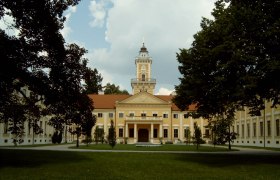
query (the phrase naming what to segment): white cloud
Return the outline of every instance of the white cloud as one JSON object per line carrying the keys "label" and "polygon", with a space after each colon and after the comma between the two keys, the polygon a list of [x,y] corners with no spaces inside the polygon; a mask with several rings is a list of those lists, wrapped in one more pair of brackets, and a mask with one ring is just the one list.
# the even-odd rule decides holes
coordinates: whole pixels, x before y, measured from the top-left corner
{"label": "white cloud", "polygon": [[174,93],[174,89],[172,90],[166,89],[168,88],[161,87],[160,89],[159,87],[159,91],[155,94],[158,95],[170,95],[173,91]]}
{"label": "white cloud", "polygon": [[[113,74],[115,84],[123,84],[125,89],[129,90],[130,78],[134,78],[135,74],[135,67],[134,60],[138,53],[142,44],[143,36],[145,39],[145,44],[148,49],[153,60],[152,71],[152,76],[157,79],[158,84],[168,84],[170,88],[179,83],[178,78],[180,75],[178,71],[178,63],[176,59],[176,52],[179,52],[179,48],[189,48],[193,39],[193,35],[200,30],[200,24],[202,17],[211,17],[210,13],[213,9],[215,0],[198,0],[194,1],[178,0],[174,1],[170,0],[116,0],[112,1],[113,5],[109,10],[105,9],[105,1],[100,0],[97,4],[97,1],[91,1],[92,6],[96,9],[96,13],[103,13],[103,16],[92,15],[96,18],[92,22],[96,26],[106,24],[105,40],[110,44],[110,49],[99,49],[88,51],[96,67],[101,67],[111,74]],[[129,76],[133,77],[125,79]],[[120,76],[120,79],[115,78]]]}
{"label": "white cloud", "polygon": [[[5,14],[0,20],[0,29],[4,30],[7,34],[7,35],[12,36],[18,36],[19,34],[19,30],[14,28],[15,22],[14,23],[14,18],[11,16],[9,16]],[[5,13],[9,11],[10,13],[10,10],[5,9]]]}
{"label": "white cloud", "polygon": [[71,17],[73,13],[75,13],[77,9],[76,6],[71,6],[66,12],[65,14],[66,20],[64,23],[64,27],[61,31],[61,33],[66,40],[66,42],[68,38],[70,33],[74,31],[72,29],[69,25],[70,17]]}
{"label": "white cloud", "polygon": [[88,24],[92,27],[103,27],[105,21],[106,15],[106,6],[108,1],[104,0],[100,0],[98,3],[96,0],[92,0],[90,3],[89,9],[92,17],[93,17],[93,20]]}

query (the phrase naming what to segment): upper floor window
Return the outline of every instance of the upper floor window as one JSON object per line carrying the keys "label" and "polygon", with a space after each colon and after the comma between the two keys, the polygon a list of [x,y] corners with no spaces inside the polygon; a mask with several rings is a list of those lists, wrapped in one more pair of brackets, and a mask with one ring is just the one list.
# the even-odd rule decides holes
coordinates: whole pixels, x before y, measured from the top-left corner
{"label": "upper floor window", "polygon": [[109,113],[109,118],[113,118],[114,113],[113,115],[113,113]]}
{"label": "upper floor window", "polygon": [[187,119],[188,118],[188,114],[184,114],[184,119]]}
{"label": "upper floor window", "polygon": [[163,118],[168,118],[168,114],[163,114]]}
{"label": "upper floor window", "polygon": [[157,117],[157,113],[153,113],[153,117]]}
{"label": "upper floor window", "polygon": [[141,113],[141,117],[146,117],[146,113]]}
{"label": "upper floor window", "polygon": [[173,114],[173,118],[177,119],[178,118],[178,114]]}
{"label": "upper floor window", "polygon": [[124,114],[125,113],[119,113],[119,118],[123,118]]}
{"label": "upper floor window", "polygon": [[134,117],[134,113],[129,113],[129,117]]}
{"label": "upper floor window", "polygon": [[98,118],[102,118],[103,116],[103,114],[102,113],[98,113]]}

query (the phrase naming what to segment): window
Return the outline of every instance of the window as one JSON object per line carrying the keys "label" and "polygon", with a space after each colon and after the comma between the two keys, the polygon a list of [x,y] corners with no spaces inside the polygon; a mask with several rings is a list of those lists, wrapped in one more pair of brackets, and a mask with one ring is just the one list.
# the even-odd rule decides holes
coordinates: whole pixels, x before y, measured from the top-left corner
{"label": "window", "polygon": [[188,114],[184,114],[184,119],[187,119],[188,118]]}
{"label": "window", "polygon": [[44,122],[40,121],[40,125],[39,126],[42,131],[42,123]]}
{"label": "window", "polygon": [[280,136],[280,132],[279,119],[277,119],[276,122],[276,136]]}
{"label": "window", "polygon": [[102,118],[103,114],[102,113],[98,113],[98,118]]}
{"label": "window", "polygon": [[8,132],[8,122],[5,122],[4,125],[4,134],[7,134]]}
{"label": "window", "polygon": [[178,118],[178,114],[173,114],[173,118],[177,119]]}
{"label": "window", "polygon": [[155,113],[154,112],[153,117],[157,117],[157,114]]}
{"label": "window", "polygon": [[184,130],[184,136],[186,139],[189,134],[190,135],[189,133],[188,135],[189,128],[190,127],[186,127]]}
{"label": "window", "polygon": [[159,130],[155,129],[153,131],[154,138],[157,138],[158,136],[158,131]]}
{"label": "window", "polygon": [[240,133],[239,132],[239,125],[237,125],[237,135],[238,137]]}
{"label": "window", "polygon": [[205,137],[209,138],[210,134],[210,130],[209,129],[205,129]]}
{"label": "window", "polygon": [[263,122],[260,122],[260,136],[263,136]]}
{"label": "window", "polygon": [[244,125],[243,123],[241,128],[242,128],[241,132],[242,130],[241,135],[243,138],[244,136]]}
{"label": "window", "polygon": [[125,113],[119,113],[119,118],[123,118],[124,114]]}
{"label": "window", "polygon": [[146,113],[141,113],[141,117],[146,117]]}
{"label": "window", "polygon": [[163,118],[168,118],[168,114],[163,114]]}
{"label": "window", "polygon": [[32,134],[31,133],[31,124],[32,123],[28,122],[28,135]]}
{"label": "window", "polygon": [[119,137],[123,137],[123,128],[120,128],[119,131]]}
{"label": "window", "polygon": [[178,138],[178,129],[174,129],[174,138]]}
{"label": "window", "polygon": [[267,121],[267,135],[270,136],[271,136],[271,125],[270,121]]}
{"label": "window", "polygon": [[129,113],[129,117],[134,117],[134,113]]}
{"label": "window", "polygon": [[[47,135],[46,132],[47,134],[47,121],[45,121],[44,130],[44,134]],[[67,126],[66,127],[67,129]]]}
{"label": "window", "polygon": [[145,81],[145,74],[142,74],[142,81]]}
{"label": "window", "polygon": [[168,129],[164,129],[164,138],[168,138]]}
{"label": "window", "polygon": [[253,136],[256,137],[256,123],[253,123]]}
{"label": "window", "polygon": [[134,137],[134,128],[129,128],[129,137],[132,138]]}
{"label": "window", "polygon": [[113,113],[109,113],[109,118],[113,118],[114,113],[113,115]]}
{"label": "window", "polygon": [[247,137],[250,137],[250,125],[251,124],[247,123]]}

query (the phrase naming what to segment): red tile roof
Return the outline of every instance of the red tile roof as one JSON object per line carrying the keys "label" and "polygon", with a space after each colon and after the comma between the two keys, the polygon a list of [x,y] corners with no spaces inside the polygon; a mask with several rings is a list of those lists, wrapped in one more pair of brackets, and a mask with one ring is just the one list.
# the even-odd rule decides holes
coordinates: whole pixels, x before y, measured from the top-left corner
{"label": "red tile roof", "polygon": [[[114,94],[108,95],[104,95],[92,94],[87,95],[92,99],[94,106],[95,109],[114,109],[115,107],[116,101],[121,101],[128,98],[132,96],[133,95],[112,95]],[[172,102],[172,100],[173,96],[169,95],[154,95],[157,97],[163,100],[168,102]],[[173,102],[171,107],[173,111],[180,111],[180,110]],[[188,110],[190,111],[194,111],[196,109],[195,106],[196,105],[190,105]]]}

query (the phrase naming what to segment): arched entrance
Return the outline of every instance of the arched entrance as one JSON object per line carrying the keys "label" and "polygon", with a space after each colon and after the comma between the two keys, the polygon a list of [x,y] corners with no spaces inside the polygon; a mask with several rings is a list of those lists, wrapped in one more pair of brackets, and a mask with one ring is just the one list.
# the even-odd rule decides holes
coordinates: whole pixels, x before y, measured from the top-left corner
{"label": "arched entrance", "polygon": [[138,134],[138,142],[149,142],[149,133],[148,129],[139,129]]}

